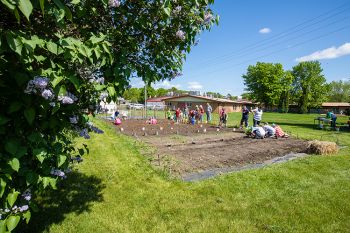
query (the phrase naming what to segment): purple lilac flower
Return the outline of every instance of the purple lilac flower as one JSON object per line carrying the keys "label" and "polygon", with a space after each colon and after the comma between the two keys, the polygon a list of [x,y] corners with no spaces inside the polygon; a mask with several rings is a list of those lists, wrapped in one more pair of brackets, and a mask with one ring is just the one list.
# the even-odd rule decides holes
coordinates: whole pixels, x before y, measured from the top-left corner
{"label": "purple lilac flower", "polygon": [[120,6],[121,2],[118,0],[109,0],[109,5],[110,7],[114,7],[115,8]]}
{"label": "purple lilac flower", "polygon": [[72,157],[71,160],[73,161],[77,161],[79,163],[83,161],[83,159],[79,156],[75,157]]}
{"label": "purple lilac flower", "polygon": [[61,101],[62,104],[72,104],[79,99],[76,97],[71,93],[67,92],[67,94],[65,95],[58,96],[58,100]]}
{"label": "purple lilac flower", "polygon": [[102,100],[103,100],[108,97],[108,93],[106,92],[102,92],[100,95],[99,99]]}
{"label": "purple lilac flower", "polygon": [[204,16],[204,23],[206,24],[210,22],[213,18],[213,15],[209,12],[207,11]]}
{"label": "purple lilac flower", "polygon": [[88,121],[90,122],[87,122],[86,124],[88,127],[89,128],[94,132],[99,134],[103,134],[104,132],[104,131],[94,126],[92,122]]}
{"label": "purple lilac flower", "polygon": [[183,30],[178,30],[176,33],[176,37],[181,40],[185,40],[185,32],[181,31]]}
{"label": "purple lilac flower", "polygon": [[29,207],[28,205],[24,205],[20,207],[19,206],[19,211],[22,212],[26,211],[30,208]]}
{"label": "purple lilac flower", "polygon": [[82,129],[79,133],[79,136],[84,137],[86,139],[90,139],[90,134],[89,136],[87,128]]}
{"label": "purple lilac flower", "polygon": [[32,81],[35,87],[39,89],[45,89],[47,86],[49,82],[49,79],[45,77],[40,76],[36,76]]}
{"label": "purple lilac flower", "polygon": [[51,90],[47,89],[45,89],[41,94],[41,96],[47,100],[52,98],[53,96],[53,94]]}
{"label": "purple lilac flower", "polygon": [[64,172],[58,169],[52,169],[51,172],[51,174],[59,177],[66,178],[66,176]]}
{"label": "purple lilac flower", "polygon": [[180,13],[182,9],[182,7],[180,6],[178,6],[174,8],[173,13],[176,14]]}
{"label": "purple lilac flower", "polygon": [[26,201],[30,201],[31,199],[31,192],[28,190],[26,191],[22,194],[22,196]]}
{"label": "purple lilac flower", "polygon": [[78,117],[76,116],[71,116],[73,117],[69,117],[70,123],[73,124],[77,124],[78,122]]}

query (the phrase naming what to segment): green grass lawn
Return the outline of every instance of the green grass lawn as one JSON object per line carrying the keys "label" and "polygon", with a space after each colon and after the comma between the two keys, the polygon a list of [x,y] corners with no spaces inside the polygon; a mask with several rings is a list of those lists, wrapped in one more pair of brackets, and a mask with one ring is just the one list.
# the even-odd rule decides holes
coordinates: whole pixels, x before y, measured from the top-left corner
{"label": "green grass lawn", "polygon": [[[43,208],[40,212],[33,214],[30,227],[22,227],[18,232],[49,232],[54,233],[85,232],[219,232],[350,232],[350,157],[348,147],[341,150],[340,155],[326,156],[313,156],[259,169],[234,173],[195,183],[185,183],[178,180],[169,179],[165,173],[153,170],[146,158],[140,155],[143,145],[128,137],[116,133],[112,126],[96,120],[97,125],[106,131],[104,135],[93,135],[89,141],[78,140],[89,145],[90,153],[58,190],[54,191],[38,199]],[[275,114],[265,113],[263,117],[265,121],[278,123],[286,130],[303,138],[320,138],[339,142],[345,146],[349,146],[350,132],[337,133],[312,129],[314,115]],[[231,114],[229,120],[230,125],[238,124],[240,114]]]}

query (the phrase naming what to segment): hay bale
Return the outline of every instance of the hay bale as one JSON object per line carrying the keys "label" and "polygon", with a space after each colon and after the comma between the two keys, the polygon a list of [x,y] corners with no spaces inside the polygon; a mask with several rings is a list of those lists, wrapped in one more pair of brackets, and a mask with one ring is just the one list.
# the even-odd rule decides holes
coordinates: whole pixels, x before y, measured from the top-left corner
{"label": "hay bale", "polygon": [[308,142],[307,153],[312,154],[325,155],[330,154],[334,154],[338,152],[338,147],[336,143],[332,142],[322,141],[314,140]]}

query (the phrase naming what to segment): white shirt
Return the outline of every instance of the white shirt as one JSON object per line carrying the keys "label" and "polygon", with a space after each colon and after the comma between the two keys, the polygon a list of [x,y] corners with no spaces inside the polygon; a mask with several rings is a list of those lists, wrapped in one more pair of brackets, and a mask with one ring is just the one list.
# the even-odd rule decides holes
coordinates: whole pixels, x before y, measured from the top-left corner
{"label": "white shirt", "polygon": [[262,115],[263,114],[262,110],[254,110],[254,120],[261,121]]}

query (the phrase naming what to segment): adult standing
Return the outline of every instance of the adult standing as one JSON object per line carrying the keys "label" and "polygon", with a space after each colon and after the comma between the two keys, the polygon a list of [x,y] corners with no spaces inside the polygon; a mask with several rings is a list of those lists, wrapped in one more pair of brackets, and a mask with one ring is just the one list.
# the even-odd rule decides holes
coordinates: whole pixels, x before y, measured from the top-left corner
{"label": "adult standing", "polygon": [[247,127],[248,127],[249,112],[250,112],[246,106],[243,106],[242,111],[242,118],[240,123],[240,127],[242,130],[243,126],[243,124],[244,122],[244,126]]}
{"label": "adult standing", "polygon": [[208,103],[207,102],[207,107],[206,111],[207,121],[209,124],[211,122],[211,118],[212,108],[210,104]]}
{"label": "adult standing", "polygon": [[253,122],[253,126],[256,127],[257,127],[258,124],[259,126],[262,119],[262,116],[263,112],[261,108],[260,107],[256,107],[256,108],[252,110],[253,115],[254,113]]}

